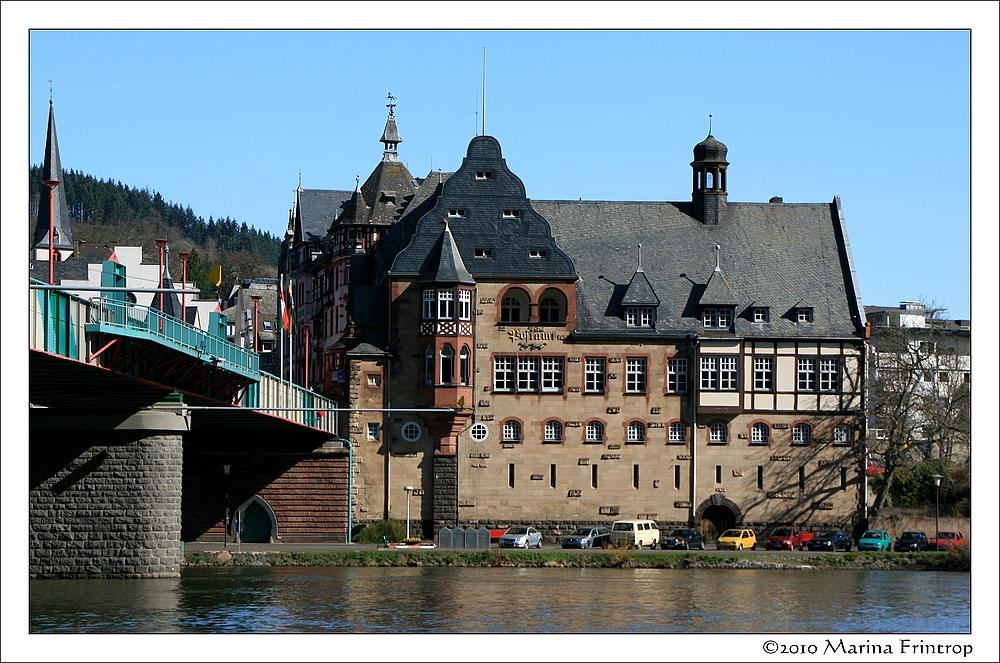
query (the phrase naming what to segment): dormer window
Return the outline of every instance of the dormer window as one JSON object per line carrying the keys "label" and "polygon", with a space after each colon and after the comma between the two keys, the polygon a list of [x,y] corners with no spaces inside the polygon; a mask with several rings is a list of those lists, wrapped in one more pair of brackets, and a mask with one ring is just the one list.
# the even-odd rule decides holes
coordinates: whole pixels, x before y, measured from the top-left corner
{"label": "dormer window", "polygon": [[710,308],[704,308],[702,311],[703,327],[708,328],[728,329],[732,326],[733,316],[733,309],[729,308],[718,308],[712,307]]}
{"label": "dormer window", "polygon": [[542,249],[529,249],[529,258],[545,258],[547,254],[546,250]]}
{"label": "dormer window", "polygon": [[625,314],[626,325],[630,327],[643,327],[650,328],[655,325],[655,311],[653,307],[626,307]]}
{"label": "dormer window", "polygon": [[465,209],[449,209],[448,214],[449,217],[452,218],[465,217]]}
{"label": "dormer window", "polygon": [[492,249],[476,248],[474,254],[476,258],[488,258],[492,257]]}
{"label": "dormer window", "polygon": [[477,171],[475,178],[477,180],[492,180],[492,171]]}
{"label": "dormer window", "polygon": [[800,323],[809,323],[813,322],[813,309],[810,307],[800,307],[796,309],[796,321]]}
{"label": "dormer window", "polygon": [[502,214],[503,218],[520,218],[520,210],[503,210]]}
{"label": "dormer window", "polygon": [[752,319],[754,323],[767,323],[769,320],[769,312],[767,307],[754,307],[752,310]]}

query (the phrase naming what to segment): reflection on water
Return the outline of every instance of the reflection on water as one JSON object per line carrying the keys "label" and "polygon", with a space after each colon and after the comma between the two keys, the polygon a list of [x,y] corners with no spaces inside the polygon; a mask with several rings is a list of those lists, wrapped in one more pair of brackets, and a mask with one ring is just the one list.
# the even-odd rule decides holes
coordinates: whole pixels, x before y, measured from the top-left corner
{"label": "reflection on water", "polygon": [[[110,580],[32,580],[29,584],[29,628],[31,633],[725,633],[970,633],[970,574],[887,571],[823,571],[614,569],[454,568],[236,567],[185,569],[180,579]],[[914,596],[938,596],[936,601],[906,600]]]}

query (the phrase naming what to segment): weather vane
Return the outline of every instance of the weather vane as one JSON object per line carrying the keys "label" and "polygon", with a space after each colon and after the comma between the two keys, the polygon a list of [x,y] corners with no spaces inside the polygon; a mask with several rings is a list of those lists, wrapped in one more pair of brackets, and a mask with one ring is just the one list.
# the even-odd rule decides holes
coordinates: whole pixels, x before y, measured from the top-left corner
{"label": "weather vane", "polygon": [[396,97],[389,92],[387,96],[389,101],[388,105],[390,117],[394,115],[393,109],[396,104],[392,103],[395,101]]}
{"label": "weather vane", "polygon": [[709,136],[710,135],[712,135],[712,114],[709,114],[708,116],[710,120]]}

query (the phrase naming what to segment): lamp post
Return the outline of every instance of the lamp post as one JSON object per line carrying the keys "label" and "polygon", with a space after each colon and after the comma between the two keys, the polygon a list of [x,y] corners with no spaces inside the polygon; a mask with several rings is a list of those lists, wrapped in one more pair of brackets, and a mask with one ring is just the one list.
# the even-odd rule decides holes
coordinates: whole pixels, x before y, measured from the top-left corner
{"label": "lamp post", "polygon": [[259,327],[258,320],[258,315],[259,303],[263,296],[260,295],[250,295],[254,303],[253,322],[254,329],[253,332],[253,348],[255,353],[259,353],[258,334]]}
{"label": "lamp post", "polygon": [[181,310],[181,319],[186,322],[186,296],[185,291],[187,287],[186,282],[186,270],[187,260],[190,256],[192,252],[180,251],[178,253],[182,260],[182,281],[181,290],[182,288],[181,301],[182,305]]}
{"label": "lamp post", "polygon": [[230,464],[224,464],[223,467],[225,478],[225,507],[224,530],[223,536],[224,540],[224,550],[227,546],[228,540],[228,534],[230,511],[229,505],[228,482],[231,466]]}
{"label": "lamp post", "polygon": [[937,542],[940,538],[939,521],[939,489],[942,478],[943,475],[935,474],[930,477],[934,480],[935,488],[935,541],[936,539],[935,549],[937,546]]}
{"label": "lamp post", "polygon": [[405,490],[407,495],[406,510],[406,539],[409,540],[410,536],[410,495],[414,489],[413,486],[406,485],[408,486],[404,486],[404,492]]}
{"label": "lamp post", "polygon": [[[159,275],[158,288],[162,290],[164,286],[163,278],[164,260],[164,249],[168,242],[168,239],[154,239],[159,248]],[[162,314],[163,310],[163,292],[158,293],[159,299],[159,309]]]}

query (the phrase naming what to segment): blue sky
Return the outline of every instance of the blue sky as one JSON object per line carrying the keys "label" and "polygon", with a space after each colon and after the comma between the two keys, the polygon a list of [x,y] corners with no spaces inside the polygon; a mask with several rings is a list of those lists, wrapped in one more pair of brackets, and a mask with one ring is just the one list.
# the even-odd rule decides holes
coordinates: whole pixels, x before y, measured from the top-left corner
{"label": "blue sky", "polygon": [[[971,32],[966,30],[470,30],[129,30],[32,30],[27,42],[27,160],[41,163],[51,79],[63,167],[158,192],[205,218],[226,216],[281,236],[300,176],[303,187],[349,189],[379,161],[387,92],[396,96],[401,157],[415,176],[458,168],[469,140],[482,130],[484,49],[486,62],[486,133],[498,137],[508,163],[534,199],[689,200],[691,148],[707,135],[711,113],[714,135],[729,146],[729,200],[762,202],[779,195],[787,202],[826,202],[841,196],[864,303],[891,306],[908,299],[922,299],[946,307],[951,317],[970,318],[970,239]],[[155,13],[137,26],[157,25]]]}

